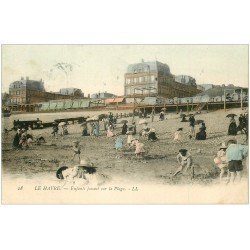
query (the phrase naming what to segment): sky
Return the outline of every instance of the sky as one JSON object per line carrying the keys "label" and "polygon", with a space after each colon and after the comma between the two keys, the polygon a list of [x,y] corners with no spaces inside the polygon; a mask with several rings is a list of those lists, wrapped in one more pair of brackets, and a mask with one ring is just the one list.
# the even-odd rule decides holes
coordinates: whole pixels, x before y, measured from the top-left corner
{"label": "sky", "polygon": [[[119,95],[123,95],[124,87],[124,75],[129,64],[140,63],[143,58],[144,62],[157,60],[168,65],[172,74],[177,75],[190,75],[196,79],[197,84],[207,84],[211,83],[217,85],[226,84],[233,84],[237,86],[248,87],[248,45],[2,45],[2,92],[8,92],[9,84],[26,76],[33,80],[38,80],[43,79],[46,91],[57,91],[61,88],[73,87],[82,89],[85,95],[105,91]],[[65,65],[71,65],[71,71],[69,66],[65,69]],[[64,70],[59,66],[63,64]]]}

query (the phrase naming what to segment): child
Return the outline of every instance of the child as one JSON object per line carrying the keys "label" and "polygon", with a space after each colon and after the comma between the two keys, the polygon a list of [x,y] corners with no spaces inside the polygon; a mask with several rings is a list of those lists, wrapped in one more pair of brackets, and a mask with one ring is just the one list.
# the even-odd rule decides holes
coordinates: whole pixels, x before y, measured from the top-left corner
{"label": "child", "polygon": [[221,172],[220,173],[220,182],[222,182],[223,175],[227,172],[227,180],[228,182],[229,174],[230,174],[228,169],[228,165],[226,159],[226,151],[227,147],[226,147],[225,143],[222,143],[221,147],[220,147],[218,152],[217,153],[217,157],[214,158],[214,161],[217,166],[218,167],[219,167]]}
{"label": "child", "polygon": [[228,167],[230,174],[230,183],[233,184],[235,180],[236,176],[237,176],[239,182],[241,179],[241,175],[243,168],[242,160],[248,155],[248,146],[246,145],[237,144],[237,141],[233,139],[232,139],[228,141],[228,147],[226,151],[226,158],[228,163]]}
{"label": "child", "polygon": [[74,161],[75,156],[77,156],[79,160],[80,163],[80,155],[81,151],[80,150],[79,141],[73,141],[73,154],[74,152],[72,161]]}
{"label": "child", "polygon": [[118,150],[122,149],[123,147],[123,139],[121,137],[117,137],[116,141],[115,142],[115,149]]}
{"label": "child", "polygon": [[53,130],[51,134],[53,134],[53,136],[57,138],[58,134],[58,124],[57,123],[53,123],[53,127],[52,128]]}
{"label": "child", "polygon": [[180,148],[179,153],[177,156],[177,162],[178,162],[180,166],[177,169],[173,176],[173,177],[177,175],[178,173],[182,172],[185,167],[186,167],[185,173],[192,165],[192,157],[190,153],[185,149],[181,149]]}
{"label": "child", "polygon": [[145,123],[142,130],[141,135],[147,137],[150,130],[150,129],[147,124],[148,123]]}
{"label": "child", "polygon": [[133,140],[134,140],[133,135],[133,131],[130,130],[126,133],[127,137],[127,144],[130,146]]}
{"label": "child", "polygon": [[182,137],[182,132],[183,128],[178,128],[176,132],[174,134],[174,141],[181,141]]}
{"label": "child", "polygon": [[139,140],[135,139],[137,140],[133,140],[132,142],[132,146],[133,145],[136,147],[135,152],[136,157],[140,156],[139,155],[143,156],[145,152],[144,145],[144,144],[139,142]]}
{"label": "child", "polygon": [[112,125],[109,125],[107,132],[107,137],[113,137],[114,135],[112,127]]}

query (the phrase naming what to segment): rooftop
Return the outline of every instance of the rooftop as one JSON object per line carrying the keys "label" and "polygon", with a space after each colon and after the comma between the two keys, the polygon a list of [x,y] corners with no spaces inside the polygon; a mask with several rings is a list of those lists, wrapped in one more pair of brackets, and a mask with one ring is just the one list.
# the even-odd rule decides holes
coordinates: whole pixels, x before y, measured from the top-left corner
{"label": "rooftop", "polygon": [[158,61],[154,61],[146,62],[142,61],[141,63],[131,64],[129,65],[127,69],[127,73],[132,73],[136,74],[137,73],[144,72],[157,71],[157,72],[161,71],[164,75],[168,75],[171,74],[170,69],[168,65],[160,62]]}

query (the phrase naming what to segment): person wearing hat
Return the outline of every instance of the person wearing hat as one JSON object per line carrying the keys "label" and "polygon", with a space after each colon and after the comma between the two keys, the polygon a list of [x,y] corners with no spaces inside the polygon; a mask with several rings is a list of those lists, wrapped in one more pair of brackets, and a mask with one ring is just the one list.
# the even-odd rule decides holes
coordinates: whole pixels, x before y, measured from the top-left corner
{"label": "person wearing hat", "polygon": [[126,134],[128,129],[127,122],[128,121],[124,121],[124,123],[122,127],[122,132],[121,132],[124,136]]}
{"label": "person wearing hat", "polygon": [[158,140],[158,139],[156,135],[154,127],[153,129],[152,127],[149,131],[148,136],[148,140],[150,141],[154,141]]}
{"label": "person wearing hat", "polygon": [[162,110],[160,113],[159,120],[162,121],[164,120],[164,112]]}
{"label": "person wearing hat", "polygon": [[227,144],[228,146],[226,150],[226,158],[228,163],[228,167],[230,174],[230,182],[231,184],[234,183],[236,176],[238,177],[238,181],[242,180],[241,179],[241,173],[243,169],[243,165],[242,163],[243,159],[247,157],[248,153],[248,146],[239,144],[237,142],[235,139],[230,139]]}
{"label": "person wearing hat", "polygon": [[236,119],[235,121],[234,117],[231,117],[229,126],[228,127],[228,135],[235,135],[233,136],[237,135],[237,128]]}
{"label": "person wearing hat", "polygon": [[73,157],[72,161],[74,161],[76,155],[78,158],[80,163],[80,152],[81,154],[80,148],[79,141],[73,141]]}
{"label": "person wearing hat", "polygon": [[200,132],[196,133],[196,140],[206,140],[206,134],[207,136],[206,131],[206,127],[204,122],[202,122],[200,128],[199,127],[199,131]]}
{"label": "person wearing hat", "polygon": [[19,129],[17,129],[17,132],[13,140],[13,148],[17,149],[20,148],[21,148],[20,139],[21,141],[21,130]]}
{"label": "person wearing hat", "polygon": [[25,129],[22,129],[21,132],[21,136],[19,144],[20,144],[22,148],[27,148],[27,133]]}
{"label": "person wearing hat", "polygon": [[53,124],[52,131],[51,135],[52,133],[55,138],[55,135],[57,139],[58,135],[58,132],[59,128],[58,130],[58,125],[55,121]]}
{"label": "person wearing hat", "polygon": [[137,139],[133,140],[131,144],[133,145],[131,146],[135,146],[135,153],[136,157],[141,156],[139,155],[143,156],[145,153],[144,144],[139,142],[139,141],[140,140]]}
{"label": "person wearing hat", "polygon": [[96,172],[96,168],[92,166],[92,164],[86,160],[84,159],[82,159],[79,164],[76,165],[71,167],[60,167],[57,171],[57,178],[62,179],[74,180],[75,178],[86,179],[86,174],[92,174]]}
{"label": "person wearing hat", "polygon": [[134,122],[132,122],[132,126],[131,126],[133,133],[134,136],[136,133],[136,123]]}
{"label": "person wearing hat", "polygon": [[149,126],[148,128],[148,123],[144,123],[143,126],[141,133],[141,135],[146,137],[146,135],[147,137],[150,130]]}
{"label": "person wearing hat", "polygon": [[133,142],[134,136],[133,138],[133,133],[132,129],[130,129],[126,132],[127,138],[127,143],[130,147],[132,140]]}
{"label": "person wearing hat", "polygon": [[174,141],[181,141],[182,137],[182,134],[183,128],[178,128],[176,132],[174,134]]}
{"label": "person wearing hat", "polygon": [[179,166],[176,171],[173,175],[173,177],[177,175],[178,173],[182,172],[184,168],[186,168],[185,172],[186,171],[192,166],[192,157],[190,153],[189,153],[187,149],[181,149],[180,148],[179,153],[177,156],[177,161],[179,165]]}
{"label": "person wearing hat", "polygon": [[193,137],[195,137],[195,120],[194,115],[191,115],[189,119],[190,131],[190,135]]}
{"label": "person wearing hat", "polygon": [[230,174],[228,168],[228,166],[226,158],[226,150],[227,148],[225,143],[222,143],[220,147],[218,153],[217,151],[217,155],[214,159],[214,162],[216,165],[220,170],[220,182],[222,182],[224,174],[227,173],[227,181],[229,180],[229,176]]}

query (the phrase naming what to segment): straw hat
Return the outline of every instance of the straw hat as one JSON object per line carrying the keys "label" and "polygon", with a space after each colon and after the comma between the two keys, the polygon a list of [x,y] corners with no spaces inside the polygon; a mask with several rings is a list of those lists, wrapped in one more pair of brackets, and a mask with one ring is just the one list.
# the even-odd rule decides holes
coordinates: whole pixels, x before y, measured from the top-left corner
{"label": "straw hat", "polygon": [[237,144],[237,140],[235,138],[231,138],[227,141],[226,145],[229,146],[229,144]]}
{"label": "straw hat", "polygon": [[223,142],[220,147],[220,149],[226,149],[227,147],[225,142]]}
{"label": "straw hat", "polygon": [[91,166],[92,168],[92,163],[86,159],[83,159],[81,160],[79,165],[81,166],[90,167]]}

